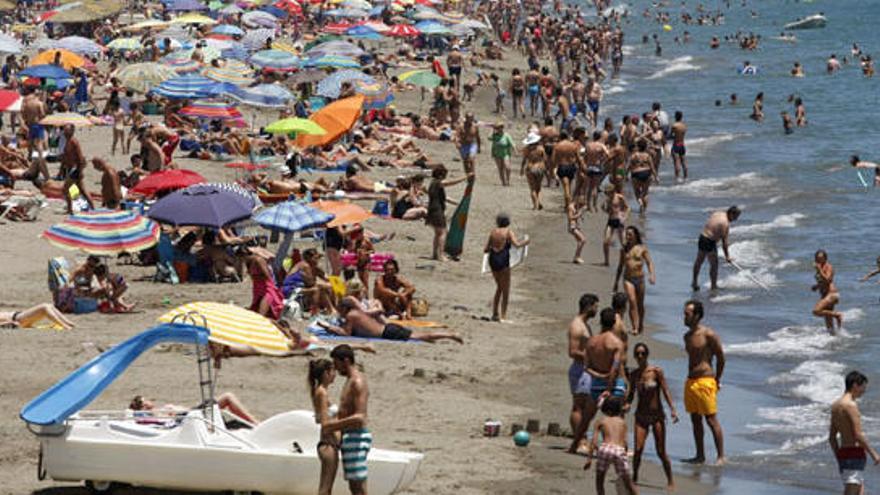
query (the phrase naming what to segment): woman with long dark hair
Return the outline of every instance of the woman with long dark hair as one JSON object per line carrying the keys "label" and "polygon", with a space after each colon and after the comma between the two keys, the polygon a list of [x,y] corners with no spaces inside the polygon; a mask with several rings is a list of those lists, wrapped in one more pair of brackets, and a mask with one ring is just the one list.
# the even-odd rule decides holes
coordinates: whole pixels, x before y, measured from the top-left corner
{"label": "woman with long dark hair", "polygon": [[647,265],[649,275],[648,279],[652,286],[656,282],[654,266],[647,247],[643,244],[640,231],[634,226],[628,226],[625,231],[625,241],[621,251],[620,260],[615,279],[613,292],[617,292],[620,279],[622,274],[624,279],[624,288],[629,301],[629,310],[632,327],[631,333],[635,335],[641,334],[644,329],[645,310],[644,301],[646,290],[644,269]]}
{"label": "woman with long dark hair", "polygon": [[496,289],[493,300],[493,308],[492,321],[498,321],[506,320],[507,309],[511,284],[510,251],[511,247],[521,247],[529,244],[529,239],[518,240],[510,226],[510,217],[502,212],[496,218],[496,227],[491,231],[484,250],[488,255],[488,260],[496,285]]}
{"label": "woman with long dark hair", "polygon": [[[309,361],[308,382],[312,402],[315,413],[315,421],[321,427],[328,422],[333,415],[330,411],[329,388],[335,378],[335,371],[332,360],[327,359],[319,359]],[[340,439],[338,431],[333,433],[322,434],[317,446],[318,455],[321,465],[320,482],[317,495],[330,495],[332,490],[339,462]]]}

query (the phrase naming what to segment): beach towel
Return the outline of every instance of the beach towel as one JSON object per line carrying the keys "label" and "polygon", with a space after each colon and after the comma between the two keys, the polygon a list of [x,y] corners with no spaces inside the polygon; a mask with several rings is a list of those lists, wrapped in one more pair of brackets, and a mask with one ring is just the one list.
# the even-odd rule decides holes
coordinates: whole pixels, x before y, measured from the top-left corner
{"label": "beach towel", "polygon": [[453,257],[457,257],[462,254],[469,209],[470,201],[473,189],[473,181],[469,181],[461,200],[451,219],[444,249],[446,253]]}
{"label": "beach towel", "polygon": [[[366,342],[370,341],[393,342],[398,342],[417,343],[422,341],[410,339],[405,341],[401,340],[393,340],[380,338],[378,337],[374,338],[351,336],[340,336],[328,331],[317,324],[317,322],[311,322],[307,328],[310,333],[322,340],[332,340],[359,341]],[[331,321],[330,323],[336,323]]]}

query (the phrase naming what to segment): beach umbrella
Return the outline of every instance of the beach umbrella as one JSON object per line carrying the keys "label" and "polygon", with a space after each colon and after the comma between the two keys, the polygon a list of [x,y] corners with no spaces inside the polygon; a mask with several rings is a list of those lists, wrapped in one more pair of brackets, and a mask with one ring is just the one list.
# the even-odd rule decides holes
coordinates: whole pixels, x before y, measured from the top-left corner
{"label": "beach umbrella", "polygon": [[269,319],[257,313],[235,305],[206,301],[190,303],[180,306],[159,317],[158,321],[166,323],[183,319],[188,323],[209,329],[208,340],[217,344],[235,347],[246,347],[265,355],[276,356],[286,355],[290,349],[290,341]]}
{"label": "beach umbrella", "polygon": [[20,54],[23,48],[21,42],[17,39],[9,35],[0,32],[0,53],[9,54]]}
{"label": "beach umbrella", "polygon": [[352,23],[344,22],[340,22],[338,23],[329,23],[324,25],[323,30],[324,32],[334,34],[341,34],[354,25]]}
{"label": "beach umbrella", "polygon": [[362,66],[358,61],[348,57],[337,55],[321,55],[321,56],[304,60],[301,64],[302,67],[311,68],[357,68]]}
{"label": "beach umbrella", "polygon": [[165,27],[169,24],[167,22],[156,20],[150,19],[137,23],[122,27],[121,30],[124,31],[137,31],[141,30],[159,28]]}
{"label": "beach umbrella", "polygon": [[249,51],[256,51],[260,50],[266,46],[266,41],[269,39],[274,39],[277,35],[274,29],[256,29],[247,31],[242,39],[242,43]]}
{"label": "beach umbrella", "polygon": [[315,122],[328,132],[323,135],[307,135],[301,134],[297,136],[296,143],[301,149],[311,146],[322,146],[333,142],[349,131],[360,116],[365,98],[362,94],[351,97],[336,101],[326,106],[310,116],[310,120]]}
{"label": "beach umbrella", "polygon": [[268,12],[260,11],[250,11],[242,15],[242,21],[246,26],[253,27],[275,28],[279,20],[278,18]]}
{"label": "beach umbrella", "polygon": [[334,219],[325,225],[329,228],[346,225],[361,223],[373,216],[371,212],[356,204],[350,202],[321,200],[311,203],[310,205],[324,212],[334,215]]}
{"label": "beach umbrella", "polygon": [[208,10],[208,7],[197,0],[172,0],[163,2],[165,5],[165,10],[170,12],[197,11]]}
{"label": "beach umbrella", "polygon": [[475,29],[479,30],[486,29],[490,28],[484,23],[477,20],[471,19],[466,19],[457,24],[457,25],[461,26],[465,26],[471,29]]}
{"label": "beach umbrella", "polygon": [[[213,187],[223,191],[230,192],[242,196],[252,209],[262,206],[257,194],[247,189],[236,183],[224,183],[213,182],[209,183],[201,184],[194,186],[189,186],[194,188],[201,187]],[[235,168],[233,167],[229,167],[227,163],[227,168]]]}
{"label": "beach umbrella", "polygon": [[139,50],[143,48],[141,43],[139,39],[135,38],[117,38],[112,41],[106,45],[106,48],[121,51],[132,51]]}
{"label": "beach umbrella", "polygon": [[263,84],[248,88],[238,88],[226,94],[245,105],[261,108],[285,108],[288,102],[296,98],[287,89],[278,84]]}
{"label": "beach umbrella", "polygon": [[[186,49],[180,50],[171,53],[163,58],[162,61],[178,61],[182,59],[192,59],[192,56],[196,48],[190,48]],[[217,48],[213,48],[209,46],[204,46],[198,49],[201,51],[204,63],[209,63],[214,60],[221,57],[221,52]]]}
{"label": "beach umbrella", "polygon": [[220,9],[219,12],[225,15],[236,15],[244,12],[244,10],[236,5],[235,4],[231,4]]}
{"label": "beach umbrella", "polygon": [[162,192],[181,189],[192,185],[206,182],[204,178],[199,173],[184,169],[170,169],[162,171],[155,172],[141,179],[131,190],[131,192],[137,194],[145,196],[152,196]]}
{"label": "beach umbrella", "polygon": [[451,29],[441,23],[434,21],[423,21],[416,24],[415,26],[422,34],[429,35],[447,35],[452,34]]}
{"label": "beach umbrella", "polygon": [[364,18],[369,17],[369,13],[365,10],[359,9],[334,9],[325,11],[325,15],[333,17],[348,18]]}
{"label": "beach umbrella", "polygon": [[250,218],[253,207],[253,202],[237,193],[208,185],[196,185],[168,194],[156,202],[146,214],[151,218],[160,222],[180,226],[199,226],[220,228],[231,223]]}
{"label": "beach umbrella", "polygon": [[321,135],[326,134],[325,130],[315,122],[311,120],[299,118],[286,118],[274,122],[265,128],[265,131],[272,134],[288,134],[292,133],[314,135]]}
{"label": "beach umbrella", "polygon": [[246,33],[242,29],[237,26],[226,24],[222,24],[212,28],[211,33],[221,34],[235,36],[242,36]]}
{"label": "beach umbrella", "polygon": [[291,15],[302,15],[302,8],[300,4],[292,0],[280,0],[272,4],[276,7],[283,10]]}
{"label": "beach umbrella", "polygon": [[334,215],[325,212],[313,207],[292,201],[286,201],[258,212],[253,218],[256,223],[268,229],[289,232],[296,232],[322,226],[334,219]]}
{"label": "beach umbrella", "polygon": [[417,70],[413,71],[410,71],[400,75],[398,79],[402,82],[431,89],[437,87],[442,80],[439,76],[428,70]]}
{"label": "beach umbrella", "polygon": [[367,53],[355,44],[346,41],[338,40],[333,40],[320,43],[313,46],[306,51],[305,55],[309,57],[317,57],[323,55],[334,55],[357,58]]}
{"label": "beach umbrella", "polygon": [[295,56],[299,56],[299,50],[292,44],[288,41],[282,40],[274,40],[271,45],[271,48],[287,52]]}
{"label": "beach umbrella", "polygon": [[8,90],[0,90],[0,112],[19,112],[21,108],[22,98],[21,94],[16,91]]}
{"label": "beach umbrella", "polygon": [[123,66],[115,75],[123,86],[134,91],[141,93],[147,93],[154,87],[164,82],[177,76],[176,72],[172,69],[163,65],[155,63],[139,63]]}
{"label": "beach umbrella", "polygon": [[201,70],[203,66],[202,63],[190,58],[181,57],[173,54],[161,60],[163,64],[174,71],[178,75],[192,74]]}
{"label": "beach umbrella", "polygon": [[230,84],[238,86],[250,85],[253,81],[253,71],[246,65],[239,63],[232,64],[233,61],[228,61],[226,66],[222,67],[207,67],[202,71],[202,75],[217,82]]}
{"label": "beach umbrella", "polygon": [[157,243],[160,232],[159,225],[149,219],[130,211],[93,210],[78,213],[47,229],[41,236],[52,244],[63,249],[78,250],[95,255],[113,255],[124,252],[137,252],[151,247]]}
{"label": "beach umbrella", "polygon": [[79,68],[86,65],[85,59],[70,51],[62,49],[55,49],[42,52],[32,58],[29,65],[31,66],[44,65],[53,65],[57,53],[61,53],[60,61],[61,67],[69,71],[75,68]]}
{"label": "beach umbrella", "polygon": [[395,98],[387,85],[381,82],[372,83],[367,83],[363,81],[355,81],[353,85],[356,93],[365,96],[363,109],[368,110],[377,110],[386,108]]}
{"label": "beach umbrella", "polygon": [[229,49],[237,45],[244,46],[234,40],[229,36],[212,34],[207,37],[202,39],[201,41],[205,48],[217,51],[218,58],[222,58],[222,50]]}
{"label": "beach umbrella", "polygon": [[369,1],[365,0],[345,0],[341,3],[345,8],[350,9],[371,10],[373,7]]}
{"label": "beach umbrella", "polygon": [[266,70],[284,72],[294,71],[297,67],[298,57],[288,52],[274,49],[260,51],[253,54],[249,60],[252,64]]}
{"label": "beach umbrella", "polygon": [[345,31],[344,35],[350,36],[355,38],[371,40],[377,40],[382,39],[380,34],[374,30],[370,27],[362,24],[354,26]]}
{"label": "beach umbrella", "polygon": [[330,98],[337,98],[340,94],[342,82],[361,81],[372,83],[376,82],[374,78],[358,70],[347,70],[338,71],[331,74],[320,81],[316,90],[316,94]]}
{"label": "beach umbrella", "polygon": [[220,92],[220,84],[215,81],[199,75],[191,74],[168,79],[152,89],[152,93],[166,98],[179,99],[183,99],[202,98],[212,96]]}
{"label": "beach umbrella", "polygon": [[390,30],[391,28],[383,22],[378,20],[372,20],[361,23],[361,25],[369,27],[380,34],[384,34]]}
{"label": "beach umbrella", "polygon": [[55,41],[55,48],[64,49],[80,55],[93,55],[103,53],[104,48],[93,40],[78,36],[68,36]]}
{"label": "beach umbrella", "polygon": [[225,59],[230,60],[242,61],[247,59],[249,55],[248,50],[241,43],[237,43],[232,47],[221,51],[221,57]]}
{"label": "beach umbrella", "polygon": [[321,81],[327,77],[327,73],[325,71],[318,69],[306,69],[295,73],[289,77],[288,81],[292,84],[312,83]]}
{"label": "beach umbrella", "polygon": [[197,100],[178,111],[180,115],[201,119],[236,120],[243,121],[242,114],[232,105],[221,100],[211,99],[204,99],[202,100]]}
{"label": "beach umbrella", "polygon": [[260,11],[268,13],[280,20],[288,18],[288,13],[284,10],[274,6],[275,5],[269,5],[260,7]]}
{"label": "beach umbrella", "polygon": [[387,31],[384,35],[395,37],[414,37],[419,35],[420,31],[416,28],[410,25],[406,24],[396,24]]}
{"label": "beach umbrella", "polygon": [[184,24],[207,25],[211,25],[219,23],[211,18],[204,15],[198,14],[185,14],[171,20],[168,24]]}
{"label": "beach umbrella", "polygon": [[69,112],[51,114],[45,117],[39,122],[41,125],[48,126],[60,127],[68,125],[72,125],[76,127],[87,127],[92,125],[92,122],[84,116],[77,113]]}
{"label": "beach umbrella", "polygon": [[55,65],[47,64],[43,64],[39,65],[33,65],[24,69],[18,73],[20,76],[37,78],[54,79],[71,79],[74,77],[64,69]]}

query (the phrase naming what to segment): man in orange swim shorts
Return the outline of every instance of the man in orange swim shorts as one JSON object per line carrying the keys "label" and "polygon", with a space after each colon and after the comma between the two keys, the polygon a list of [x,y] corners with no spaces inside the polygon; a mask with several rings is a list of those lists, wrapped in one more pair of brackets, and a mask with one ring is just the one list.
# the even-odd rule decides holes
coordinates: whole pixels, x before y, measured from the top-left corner
{"label": "man in orange swim shorts", "polygon": [[[688,378],[685,384],[684,397],[685,407],[691,418],[696,448],[696,456],[683,462],[698,464],[705,463],[703,418],[709,426],[712,432],[717,451],[716,465],[723,465],[725,460],[724,455],[722,429],[717,417],[717,394],[720,388],[720,380],[726,363],[720,339],[712,329],[701,324],[704,312],[701,301],[691,300],[684,305],[684,322],[688,329],[684,336],[685,347],[688,354]],[[713,370],[713,358],[716,363]]]}

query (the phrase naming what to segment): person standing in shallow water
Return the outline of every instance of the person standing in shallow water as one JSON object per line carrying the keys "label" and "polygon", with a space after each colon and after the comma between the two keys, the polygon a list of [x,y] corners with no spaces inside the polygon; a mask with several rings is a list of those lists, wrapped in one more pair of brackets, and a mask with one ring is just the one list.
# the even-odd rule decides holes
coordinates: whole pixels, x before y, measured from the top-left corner
{"label": "person standing in shallow water", "polygon": [[833,334],[835,333],[834,322],[836,321],[838,330],[842,328],[843,317],[842,313],[834,310],[835,306],[839,303],[839,294],[834,281],[834,269],[830,262],[828,262],[828,256],[825,250],[820,249],[815,253],[814,260],[815,278],[816,284],[811,287],[811,291],[818,291],[820,295],[820,299],[813,308],[813,315],[824,319],[828,331]]}
{"label": "person standing in shallow water", "polygon": [[880,465],[880,454],[869,445],[867,437],[862,428],[860,412],[856,400],[864,395],[868,381],[867,377],[858,371],[852,371],[845,377],[845,393],[831,405],[830,427],[828,440],[837,461],[840,475],[844,485],[844,495],[859,495],[865,493],[863,472],[866,466],[866,453],[870,455],[875,465]]}
{"label": "person standing in shallow water", "polygon": [[[720,389],[721,379],[726,363],[722,345],[719,337],[712,329],[701,324],[704,313],[701,301],[691,300],[684,304],[684,322],[688,330],[684,336],[685,349],[688,355],[688,377],[685,384],[684,399],[686,411],[690,414],[696,450],[695,457],[682,461],[693,464],[701,464],[705,461],[703,420],[710,426],[717,451],[717,466],[723,465],[725,461],[722,429],[717,416],[717,394]],[[713,359],[715,364],[713,370]]]}
{"label": "person standing in shallow water", "polygon": [[692,289],[697,292],[700,288],[698,282],[699,274],[703,263],[707,257],[710,265],[711,290],[717,290],[718,264],[717,242],[721,240],[725,258],[729,264],[734,260],[729,256],[728,236],[731,222],[736,221],[742,212],[737,206],[732,206],[725,211],[713,212],[707,221],[698,239],[698,252],[693,268]]}
{"label": "person standing in shallow water", "polygon": [[510,217],[502,212],[496,218],[496,227],[491,231],[484,250],[488,255],[489,265],[496,283],[496,289],[493,300],[493,308],[492,321],[505,321],[507,317],[507,311],[511,282],[510,251],[511,247],[519,248],[527,245],[530,241],[527,237],[522,240],[517,239],[513,231],[510,227]]}

